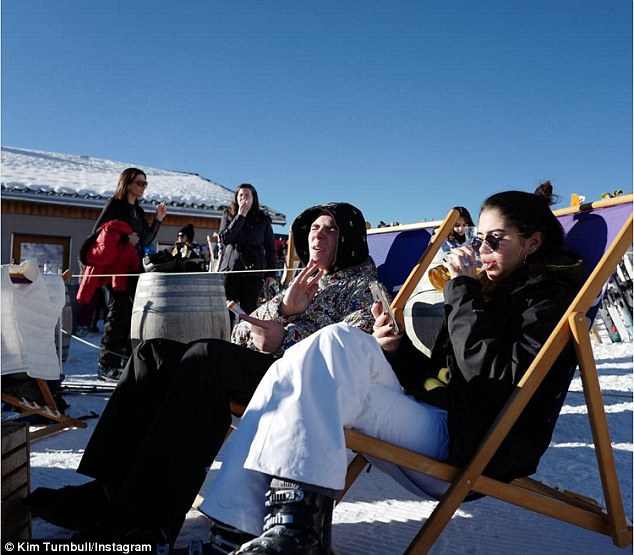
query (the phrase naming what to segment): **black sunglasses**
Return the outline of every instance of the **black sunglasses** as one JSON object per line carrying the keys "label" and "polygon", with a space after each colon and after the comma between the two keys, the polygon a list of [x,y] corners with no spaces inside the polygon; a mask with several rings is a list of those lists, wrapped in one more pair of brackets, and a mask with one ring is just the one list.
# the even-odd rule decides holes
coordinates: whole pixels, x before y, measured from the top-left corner
{"label": "black sunglasses", "polygon": [[507,234],[503,237],[499,237],[489,232],[484,238],[478,237],[474,237],[471,243],[472,248],[473,248],[475,252],[479,251],[483,243],[487,244],[491,251],[498,251],[501,241],[508,237],[520,235],[524,235],[524,233]]}

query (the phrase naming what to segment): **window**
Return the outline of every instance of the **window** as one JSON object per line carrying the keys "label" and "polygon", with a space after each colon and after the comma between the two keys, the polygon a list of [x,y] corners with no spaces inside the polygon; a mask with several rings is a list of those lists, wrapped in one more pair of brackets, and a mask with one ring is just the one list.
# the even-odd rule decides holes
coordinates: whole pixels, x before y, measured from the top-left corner
{"label": "window", "polygon": [[21,234],[13,234],[12,254],[11,258],[14,263],[20,263],[26,260],[31,260],[37,264],[40,271],[44,271],[44,265],[47,264],[47,270],[54,273],[61,273],[70,266],[69,262],[70,258],[70,237],[61,237],[41,235]]}

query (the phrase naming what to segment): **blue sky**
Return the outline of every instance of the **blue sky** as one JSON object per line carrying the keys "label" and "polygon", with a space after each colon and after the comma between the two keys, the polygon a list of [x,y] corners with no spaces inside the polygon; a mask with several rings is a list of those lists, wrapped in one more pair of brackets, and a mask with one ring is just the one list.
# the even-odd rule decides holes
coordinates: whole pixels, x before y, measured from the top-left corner
{"label": "blue sky", "polygon": [[240,182],[251,182],[259,191],[261,202],[285,213],[289,222],[307,206],[330,201],[348,201],[358,206],[374,226],[381,220],[405,223],[442,218],[454,204],[466,205],[476,216],[480,201],[491,193],[510,188],[532,190],[543,180],[551,179],[564,207],[574,191],[592,200],[615,188],[632,191],[632,4],[631,0],[367,1],[259,1],[243,2],[135,0],[2,0],[2,145],[94,156],[145,166],[198,173],[233,190]]}

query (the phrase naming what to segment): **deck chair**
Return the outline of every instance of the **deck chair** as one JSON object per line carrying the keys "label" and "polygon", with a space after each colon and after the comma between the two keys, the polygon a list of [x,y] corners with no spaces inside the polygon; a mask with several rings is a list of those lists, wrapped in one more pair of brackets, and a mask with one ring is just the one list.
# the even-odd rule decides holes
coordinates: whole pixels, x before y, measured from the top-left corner
{"label": "deck chair", "polygon": [[[632,242],[632,194],[620,198],[579,205],[555,212],[565,229],[567,246],[578,251],[584,258],[588,276],[581,290],[575,298],[494,422],[470,462],[464,468],[458,468],[349,429],[345,430],[347,446],[357,454],[349,465],[344,494],[366,465],[364,455],[378,458],[449,482],[450,486],[405,552],[409,554],[428,553],[462,502],[470,495],[486,495],[565,522],[609,536],[617,547],[632,545],[632,527],[626,519],[595,362],[590,341],[589,324],[595,313],[606,283]],[[529,477],[517,479],[508,484],[483,476],[483,471],[542,381],[552,364],[570,340],[576,351],[591,427],[606,507],[600,507],[597,502],[579,493],[552,488]],[[396,296],[394,305],[404,302]]]}
{"label": "deck chair", "polygon": [[280,281],[283,286],[288,286],[297,273],[295,270],[300,267],[301,262],[296,252],[294,238],[291,230],[289,233],[287,244],[287,251],[285,259],[284,268]]}
{"label": "deck chair", "polygon": [[[5,299],[6,289],[14,284],[24,288],[34,287],[38,288],[38,295],[42,295],[43,304],[39,308],[54,311],[59,307],[60,316],[65,300],[64,284],[72,275],[72,271],[68,270],[61,276],[54,274],[40,275],[38,268],[30,260],[18,265],[2,266],[3,309],[2,318],[2,330],[3,356],[14,358],[21,349],[21,341],[16,327],[8,320],[16,315],[8,312],[8,307],[11,303],[11,296]],[[59,351],[56,357],[53,343],[50,363],[43,367],[32,368],[28,367],[24,369],[27,375],[33,379],[44,401],[43,405],[32,398],[19,397],[9,392],[2,391],[1,396],[2,400],[16,408],[20,413],[20,417],[38,415],[51,422],[42,428],[29,432],[29,439],[34,440],[67,428],[86,428],[86,423],[63,414],[59,410],[47,380],[59,379],[62,359],[61,324],[60,326]],[[3,374],[10,374],[13,370],[6,371],[3,363]],[[52,340],[54,332],[53,327],[50,334]]]}

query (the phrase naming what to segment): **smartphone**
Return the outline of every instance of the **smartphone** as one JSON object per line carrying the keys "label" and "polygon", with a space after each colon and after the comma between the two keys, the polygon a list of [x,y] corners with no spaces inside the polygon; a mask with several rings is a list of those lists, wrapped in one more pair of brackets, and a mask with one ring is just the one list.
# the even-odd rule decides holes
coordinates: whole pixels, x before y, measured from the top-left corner
{"label": "smartphone", "polygon": [[239,316],[242,315],[246,315],[246,313],[240,306],[237,302],[232,300],[228,300],[226,303],[227,308]]}
{"label": "smartphone", "polygon": [[393,327],[395,335],[400,333],[400,328],[392,310],[386,294],[383,288],[378,282],[374,281],[370,283],[370,289],[372,294],[375,301],[379,301],[382,303],[383,311],[386,311],[388,314]]}

